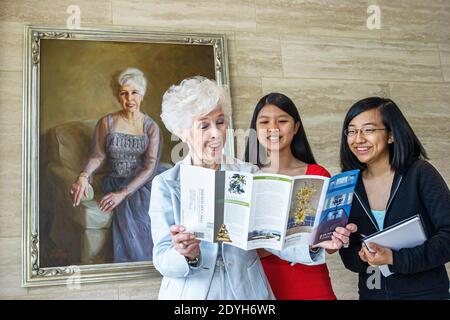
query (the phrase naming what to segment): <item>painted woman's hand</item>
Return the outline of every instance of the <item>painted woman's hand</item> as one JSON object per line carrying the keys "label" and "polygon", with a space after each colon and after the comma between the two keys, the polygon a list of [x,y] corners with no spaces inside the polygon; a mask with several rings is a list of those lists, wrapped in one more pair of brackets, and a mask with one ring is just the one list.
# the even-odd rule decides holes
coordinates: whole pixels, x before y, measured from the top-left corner
{"label": "painted woman's hand", "polygon": [[76,180],[71,186],[69,191],[71,196],[73,207],[78,206],[80,203],[81,197],[83,196],[87,197],[87,192],[89,184],[87,177],[81,176],[79,176]]}
{"label": "painted woman's hand", "polygon": [[116,207],[124,200],[126,196],[124,192],[113,192],[106,195],[100,200],[99,205],[100,209],[104,212],[109,212],[113,210]]}

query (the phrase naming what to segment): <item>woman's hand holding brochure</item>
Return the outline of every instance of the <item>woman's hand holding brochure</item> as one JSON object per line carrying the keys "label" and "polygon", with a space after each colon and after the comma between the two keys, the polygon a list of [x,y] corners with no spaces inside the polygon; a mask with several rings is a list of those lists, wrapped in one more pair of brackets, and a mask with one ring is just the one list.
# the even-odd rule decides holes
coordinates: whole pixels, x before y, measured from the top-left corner
{"label": "woman's hand holding brochure", "polygon": [[323,248],[333,250],[338,250],[345,246],[349,243],[349,238],[351,233],[353,233],[357,231],[357,227],[355,224],[351,223],[346,225],[344,229],[344,227],[337,227],[333,233],[332,236],[331,240],[324,241],[310,247],[313,249],[316,248]]}

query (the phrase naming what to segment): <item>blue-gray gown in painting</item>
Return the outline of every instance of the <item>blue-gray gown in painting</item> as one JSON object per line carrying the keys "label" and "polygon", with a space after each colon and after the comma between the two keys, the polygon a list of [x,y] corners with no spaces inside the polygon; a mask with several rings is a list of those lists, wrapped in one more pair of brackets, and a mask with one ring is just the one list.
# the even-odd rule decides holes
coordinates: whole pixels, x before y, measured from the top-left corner
{"label": "blue-gray gown in painting", "polygon": [[114,131],[114,114],[110,114],[99,121],[94,138],[93,155],[103,153],[103,157],[111,168],[111,172],[102,178],[102,190],[105,195],[111,192],[117,192],[126,187],[129,194],[113,211],[112,231],[114,262],[118,263],[123,262],[152,261],[153,245],[150,226],[150,219],[148,213],[151,190],[151,181],[158,172],[160,154],[162,145],[162,139],[158,126],[149,116],[145,114],[143,135],[134,135]]}

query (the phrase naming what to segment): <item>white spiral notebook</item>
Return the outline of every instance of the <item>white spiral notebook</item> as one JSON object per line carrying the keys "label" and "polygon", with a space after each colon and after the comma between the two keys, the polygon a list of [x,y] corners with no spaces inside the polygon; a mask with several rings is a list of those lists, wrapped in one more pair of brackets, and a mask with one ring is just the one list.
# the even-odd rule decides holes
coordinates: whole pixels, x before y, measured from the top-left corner
{"label": "white spiral notebook", "polygon": [[[423,244],[427,239],[426,234],[421,219],[419,215],[415,215],[376,233],[368,236],[363,239],[364,243],[370,252],[374,252],[367,247],[368,243],[374,243],[393,250],[399,250],[405,248],[412,248]],[[380,266],[380,270],[385,277],[393,274],[389,269],[387,265]]]}

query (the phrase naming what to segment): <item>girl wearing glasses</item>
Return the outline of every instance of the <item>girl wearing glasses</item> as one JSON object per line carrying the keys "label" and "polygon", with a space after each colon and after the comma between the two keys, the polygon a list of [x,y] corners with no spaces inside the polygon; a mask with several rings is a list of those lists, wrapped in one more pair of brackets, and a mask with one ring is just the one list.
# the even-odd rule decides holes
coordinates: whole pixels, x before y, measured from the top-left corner
{"label": "girl wearing glasses", "polygon": [[[251,133],[245,152],[246,161],[257,165],[263,172],[284,174],[292,176],[303,175],[320,175],[330,177],[328,171],[316,163],[307,139],[299,114],[295,105],[288,97],[280,93],[270,93],[260,99],[256,106],[251,123]],[[335,295],[333,291],[327,267],[325,263],[325,249],[330,253],[334,253],[344,245],[351,232],[355,232],[357,228],[354,224],[350,224],[343,228],[336,228],[334,235],[332,240],[323,242],[316,247],[309,247],[306,243],[300,255],[310,258],[296,264],[283,260],[263,250],[258,250],[265,273],[268,279],[276,299],[291,300],[304,300],[308,299],[329,300],[336,300]]]}
{"label": "girl wearing glasses", "polygon": [[[359,273],[359,291],[360,299],[449,299],[449,281],[445,266],[450,259],[450,192],[444,180],[435,168],[427,160],[427,155],[422,145],[398,107],[392,100],[376,97],[370,97],[357,102],[349,110],[343,123],[340,157],[342,171],[360,169],[361,173],[356,186],[349,222],[354,223],[358,226],[358,233],[351,236],[350,245],[339,252],[346,269]],[[376,253],[370,253],[361,242],[362,237],[379,231],[416,214],[420,214],[428,237],[425,243],[417,247],[395,251],[375,244],[368,244]],[[378,272],[380,281],[372,281],[374,272],[368,266],[386,265],[393,274],[386,278]]]}

